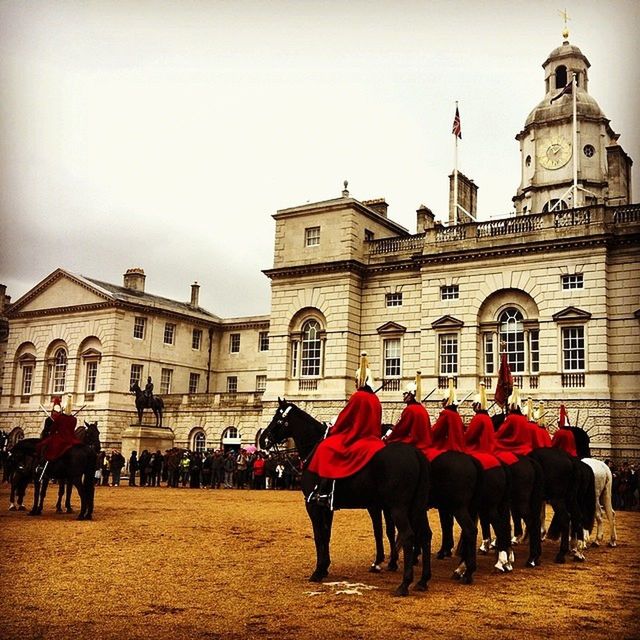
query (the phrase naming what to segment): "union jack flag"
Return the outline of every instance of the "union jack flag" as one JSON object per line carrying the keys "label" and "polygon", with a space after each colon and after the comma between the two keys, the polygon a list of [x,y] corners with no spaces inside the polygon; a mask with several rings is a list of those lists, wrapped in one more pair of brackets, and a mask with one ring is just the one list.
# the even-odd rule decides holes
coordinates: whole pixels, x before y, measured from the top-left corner
{"label": "union jack flag", "polygon": [[453,122],[452,133],[459,138],[462,139],[461,130],[461,122],[458,108],[457,106]]}

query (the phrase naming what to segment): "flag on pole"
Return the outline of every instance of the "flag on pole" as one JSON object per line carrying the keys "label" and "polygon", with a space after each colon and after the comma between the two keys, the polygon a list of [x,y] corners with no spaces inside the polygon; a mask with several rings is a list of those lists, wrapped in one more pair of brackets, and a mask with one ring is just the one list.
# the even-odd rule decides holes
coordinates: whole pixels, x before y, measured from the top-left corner
{"label": "flag on pole", "polygon": [[573,90],[573,78],[555,97],[550,100],[550,104],[562,97],[564,95],[571,95]]}
{"label": "flag on pole", "polygon": [[455,116],[453,121],[452,132],[458,138],[462,139],[461,130],[461,123],[459,111],[458,107],[456,106]]}
{"label": "flag on pole", "polygon": [[494,398],[495,402],[500,406],[504,406],[513,390],[513,379],[507,359],[507,354],[503,351],[501,358]]}

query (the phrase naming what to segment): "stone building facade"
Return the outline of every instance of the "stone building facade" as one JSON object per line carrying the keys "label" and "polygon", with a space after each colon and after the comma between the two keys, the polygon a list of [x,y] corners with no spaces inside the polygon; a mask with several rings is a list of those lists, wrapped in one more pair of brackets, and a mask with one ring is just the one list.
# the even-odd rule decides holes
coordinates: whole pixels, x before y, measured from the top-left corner
{"label": "stone building facade", "polygon": [[[57,352],[65,350],[68,365],[64,389],[74,391],[87,419],[98,419],[107,442],[117,445],[123,430],[135,420],[129,386],[133,377],[153,376],[156,391],[165,397],[166,423],[174,430],[177,444],[194,447],[251,444],[270,419],[279,396],[289,398],[320,419],[329,421],[340,409],[351,392],[360,350],[367,350],[387,422],[395,422],[402,408],[400,389],[421,370],[424,392],[434,391],[426,406],[437,414],[439,393],[453,377],[461,399],[484,382],[491,394],[496,385],[501,348],[505,351],[523,395],[546,403],[549,423],[554,424],[560,403],[566,403],[572,420],[590,432],[596,454],[621,458],[640,458],[640,376],[640,206],[631,203],[630,159],[588,89],[588,61],[578,48],[565,41],[544,62],[544,95],[519,134],[523,176],[514,198],[515,216],[491,221],[441,224],[424,205],[416,213],[415,234],[390,219],[385,198],[361,201],[351,197],[346,184],[340,197],[275,212],[274,264],[263,272],[272,281],[270,315],[222,320],[198,306],[198,288],[193,285],[189,304],[146,294],[141,270],[129,270],[121,287],[57,270],[20,299],[8,311],[10,328],[0,408],[0,426],[33,435],[41,425],[40,403],[46,404],[56,384]],[[463,176],[460,198],[475,213],[476,185]],[[575,120],[572,95],[560,95],[574,72],[578,79]],[[31,368],[31,394],[25,393],[25,373]],[[86,386],[96,370],[100,374],[92,392]],[[470,417],[469,402],[460,409],[464,418]],[[566,196],[577,175],[579,189]]]}

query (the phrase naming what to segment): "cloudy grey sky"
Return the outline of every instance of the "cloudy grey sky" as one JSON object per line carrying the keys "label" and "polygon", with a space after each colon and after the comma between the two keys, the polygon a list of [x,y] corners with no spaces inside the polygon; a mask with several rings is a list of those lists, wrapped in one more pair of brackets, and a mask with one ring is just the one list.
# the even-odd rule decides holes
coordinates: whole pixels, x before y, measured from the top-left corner
{"label": "cloudy grey sky", "polygon": [[[459,148],[459,169],[478,183],[480,218],[507,214],[520,179],[518,143],[514,139],[529,112],[544,97],[542,62],[562,40],[561,2],[402,0],[333,2],[273,1],[10,1],[0,1],[0,277],[14,301],[57,267],[118,284],[127,267],[144,267],[149,292],[187,301],[192,281],[201,283],[201,305],[223,317],[269,313],[269,281],[260,271],[272,266],[274,214],[278,209],[339,196],[346,178],[353,198],[387,197],[390,217],[415,233],[415,210],[422,202],[446,219],[448,175],[453,167],[452,121],[455,101],[459,100],[463,138]],[[639,189],[640,137],[637,107],[640,102],[640,73],[637,26],[640,22],[640,4],[636,0],[566,1],[571,39],[591,61],[589,89],[611,121],[624,149],[635,160],[634,183]]]}

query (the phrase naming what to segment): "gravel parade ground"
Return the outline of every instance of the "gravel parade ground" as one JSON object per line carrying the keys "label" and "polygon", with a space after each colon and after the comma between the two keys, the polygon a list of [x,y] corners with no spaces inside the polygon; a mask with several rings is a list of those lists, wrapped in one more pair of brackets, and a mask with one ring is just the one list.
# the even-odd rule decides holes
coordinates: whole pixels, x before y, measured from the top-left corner
{"label": "gravel parade ground", "polygon": [[[55,513],[56,486],[50,488],[42,517],[29,517],[26,512],[8,511],[9,486],[0,485],[0,639],[166,640],[207,639],[385,639],[418,638],[591,639],[640,637],[640,512],[617,512],[619,546],[588,549],[586,563],[553,564],[559,543],[545,541],[541,568],[524,569],[525,551],[516,547],[516,569],[509,575],[493,573],[493,556],[480,556],[474,585],[463,586],[450,578],[456,561],[432,559],[433,575],[428,591],[399,599],[391,594],[400,581],[400,573],[367,573],[375,551],[369,518],[365,511],[342,511],[335,513],[330,574],[322,585],[306,581],[316,563],[313,536],[299,491],[258,491],[114,487],[97,487],[93,522],[78,522],[73,515]],[[436,512],[429,512],[436,551],[441,537]],[[80,503],[74,492],[73,505],[77,509]],[[33,492],[26,494],[29,508]]]}

